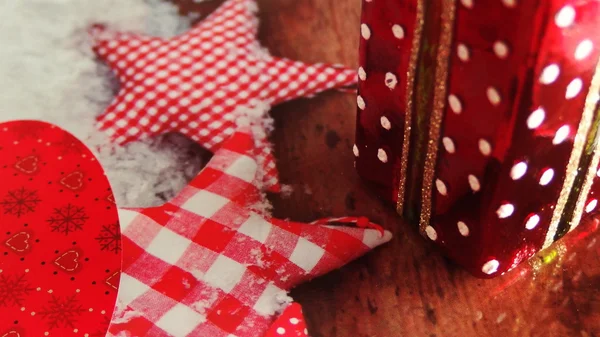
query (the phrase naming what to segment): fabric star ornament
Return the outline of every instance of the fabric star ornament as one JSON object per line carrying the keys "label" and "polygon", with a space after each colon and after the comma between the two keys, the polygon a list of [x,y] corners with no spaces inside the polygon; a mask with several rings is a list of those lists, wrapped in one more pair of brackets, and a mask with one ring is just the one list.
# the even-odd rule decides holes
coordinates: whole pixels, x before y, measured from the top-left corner
{"label": "fabric star ornament", "polygon": [[[255,159],[256,148],[250,132],[242,129],[230,138],[195,179],[174,199],[160,207],[141,209],[123,209],[119,210],[123,239],[123,269],[117,308],[109,333],[115,336],[190,337],[260,337],[265,335],[277,313],[281,312],[291,300],[287,295],[288,290],[301,283],[340,267],[390,239],[392,234],[381,230],[333,225],[341,219],[322,220],[313,225],[264,217],[253,211],[252,206],[261,198],[255,183],[258,165]],[[365,226],[370,224],[359,218],[343,218],[344,222]]]}
{"label": "fabric star ornament", "polygon": [[[108,133],[116,142],[120,144],[173,131],[179,132],[191,138],[214,153],[234,131],[237,112],[246,108],[254,108],[260,105],[272,105],[296,98],[310,96],[327,89],[352,85],[356,80],[355,71],[322,64],[309,65],[291,60],[271,56],[256,40],[258,21],[255,15],[257,6],[254,0],[228,0],[210,16],[185,34],[168,39],[130,34],[109,33],[96,30],[94,50],[115,72],[121,83],[121,89],[114,101],[98,119],[98,127]],[[264,173],[264,183],[274,190],[278,189],[277,171],[270,143],[265,139],[258,144],[261,151],[257,158]]]}

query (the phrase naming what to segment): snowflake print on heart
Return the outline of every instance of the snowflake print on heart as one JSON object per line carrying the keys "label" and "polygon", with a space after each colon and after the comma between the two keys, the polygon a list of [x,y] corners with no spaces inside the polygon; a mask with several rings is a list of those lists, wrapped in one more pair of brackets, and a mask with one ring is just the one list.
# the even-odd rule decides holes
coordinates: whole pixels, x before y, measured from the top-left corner
{"label": "snowflake print on heart", "polygon": [[[128,34],[115,34],[95,29],[96,43],[93,50],[113,69],[121,83],[121,88],[115,100],[98,119],[98,126],[120,144],[173,131],[177,131],[191,138],[214,153],[234,133],[235,123],[241,111],[266,105],[272,105],[300,97],[308,97],[328,89],[350,86],[356,83],[356,72],[348,69],[320,64],[308,65],[301,62],[271,56],[256,40],[258,21],[255,15],[258,6],[254,0],[228,0],[207,18],[184,34],[170,39],[165,39]],[[277,172],[271,146],[264,137],[257,140],[261,152],[258,158],[266,186],[278,191]]]}
{"label": "snowflake print on heart", "polygon": [[54,126],[41,122],[24,121],[0,123],[0,267],[0,337],[57,336],[104,336],[114,309],[121,267],[121,239],[116,208],[106,195],[112,195],[108,182],[100,165],[89,150],[73,136]]}

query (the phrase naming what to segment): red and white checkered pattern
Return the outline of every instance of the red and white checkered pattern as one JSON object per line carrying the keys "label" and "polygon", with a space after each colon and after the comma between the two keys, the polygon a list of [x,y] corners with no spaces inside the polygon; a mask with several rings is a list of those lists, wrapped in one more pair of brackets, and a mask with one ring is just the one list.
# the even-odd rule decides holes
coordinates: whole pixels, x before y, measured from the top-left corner
{"label": "red and white checkered pattern", "polygon": [[[289,301],[285,292],[298,284],[340,267],[390,239],[392,234],[374,229],[326,225],[306,224],[263,217],[249,209],[260,198],[255,182],[258,166],[256,160],[254,143],[249,131],[235,133],[215,155],[206,168],[172,201],[160,207],[141,209],[120,209],[124,256],[117,312],[109,330],[112,335],[166,337],[196,336],[201,337],[259,337],[265,334],[277,311]],[[354,218],[343,218],[348,222],[365,222]]]}
{"label": "red and white checkered pattern", "polygon": [[[273,105],[299,97],[312,95],[330,88],[349,86],[355,83],[357,77],[355,71],[322,64],[309,65],[269,55],[256,40],[258,21],[254,13],[257,7],[255,0],[228,0],[210,16],[185,34],[169,39],[142,36],[130,34],[112,34],[96,31],[95,51],[115,72],[121,83],[121,89],[114,101],[98,119],[99,128],[106,131],[117,143],[121,144],[171,131],[177,131],[193,139],[214,153],[234,131],[240,108],[255,108],[262,104]],[[278,187],[276,166],[271,147],[267,140],[263,140],[258,160],[264,170],[265,183],[277,191]]]}

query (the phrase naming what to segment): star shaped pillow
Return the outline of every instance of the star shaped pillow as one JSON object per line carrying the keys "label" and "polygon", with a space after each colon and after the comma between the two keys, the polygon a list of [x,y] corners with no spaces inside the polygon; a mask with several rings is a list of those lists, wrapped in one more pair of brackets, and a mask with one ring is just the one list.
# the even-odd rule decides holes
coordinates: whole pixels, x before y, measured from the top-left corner
{"label": "star shaped pillow", "polygon": [[[388,231],[358,227],[374,227],[364,218],[343,218],[319,220],[311,225],[261,216],[251,209],[260,195],[255,183],[258,166],[255,157],[255,145],[249,130],[242,129],[229,139],[194,180],[174,199],[159,207],[140,209],[121,209],[119,213],[123,238],[123,268],[117,309],[109,330],[113,336],[190,337],[264,337],[277,315],[286,309],[291,300],[286,292],[301,283],[340,267],[390,239],[392,235]],[[304,332],[298,317],[289,317],[295,318],[290,326],[279,321],[274,333],[296,330]],[[337,222],[354,223],[357,227],[335,226]]]}
{"label": "star shaped pillow", "polygon": [[[119,144],[174,131],[182,133],[213,152],[220,148],[225,140],[234,133],[236,119],[240,113],[256,107],[273,105],[296,98],[310,96],[327,89],[345,87],[355,84],[357,78],[354,70],[321,64],[310,65],[287,59],[271,56],[256,40],[258,21],[255,15],[257,8],[256,0],[228,0],[210,16],[182,35],[167,39],[122,33],[110,33],[101,29],[95,30],[95,53],[113,69],[121,84],[121,88],[115,100],[98,119],[98,127],[106,132]],[[257,157],[266,186],[278,191],[277,172],[271,146],[265,137],[258,143],[260,151]]]}

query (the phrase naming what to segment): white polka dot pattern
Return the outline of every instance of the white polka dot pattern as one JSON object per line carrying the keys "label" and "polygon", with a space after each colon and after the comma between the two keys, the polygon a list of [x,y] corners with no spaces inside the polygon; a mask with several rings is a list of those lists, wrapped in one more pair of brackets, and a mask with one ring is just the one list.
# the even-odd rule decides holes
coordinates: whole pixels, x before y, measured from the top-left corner
{"label": "white polka dot pattern", "polygon": [[[378,189],[386,199],[392,199],[403,213],[416,211],[422,235],[444,246],[445,251],[477,276],[486,277],[504,273],[565,233],[581,212],[599,212],[600,173],[587,171],[586,165],[600,166],[586,151],[595,146],[588,127],[596,128],[594,112],[586,112],[600,100],[598,59],[600,51],[600,5],[593,1],[560,1],[541,7],[535,2],[519,0],[458,0],[454,5],[451,35],[443,29],[446,18],[425,11],[422,21],[403,12],[394,14],[393,1],[372,0],[364,5],[362,21],[370,27],[370,40],[361,39],[360,65],[368,71],[371,78],[359,86],[366,101],[366,110],[359,112],[357,138],[368,154],[359,161],[359,173],[374,182],[390,181]],[[398,75],[399,96],[390,97],[383,82],[386,72]],[[396,23],[405,28],[403,41],[396,41],[389,30]],[[378,122],[381,115],[395,122],[390,133],[382,131]],[[375,159],[378,148],[386,149],[391,164],[383,165]],[[433,29],[437,43],[431,52],[418,42],[429,41]],[[589,195],[574,196],[589,187],[590,174],[595,179]],[[393,167],[393,175],[381,178],[387,167]],[[415,58],[417,69],[415,79],[411,78]],[[566,210],[562,210],[565,197],[570,196]],[[423,64],[431,65],[430,72],[423,72]],[[572,187],[568,177],[578,176]],[[570,223],[563,221],[568,217],[574,220]],[[552,232],[553,223],[560,227]],[[424,26],[411,26],[414,21]]]}
{"label": "white polka dot pattern", "polygon": [[[355,71],[320,64],[312,65],[271,56],[261,48],[256,38],[257,22],[253,10],[256,4],[253,0],[229,0],[210,16],[186,33],[170,39],[164,39],[128,34],[114,34],[106,32],[96,32],[94,50],[113,69],[121,83],[121,89],[115,100],[98,120],[98,127],[108,133],[116,142],[120,144],[172,131],[177,131],[191,138],[214,153],[234,131],[240,108],[255,108],[261,104],[274,105],[297,97],[313,95],[329,88],[349,86],[356,83],[357,76]],[[261,153],[259,161],[264,169],[264,182],[275,189],[278,185],[277,172],[271,146],[266,139],[259,143]]]}

